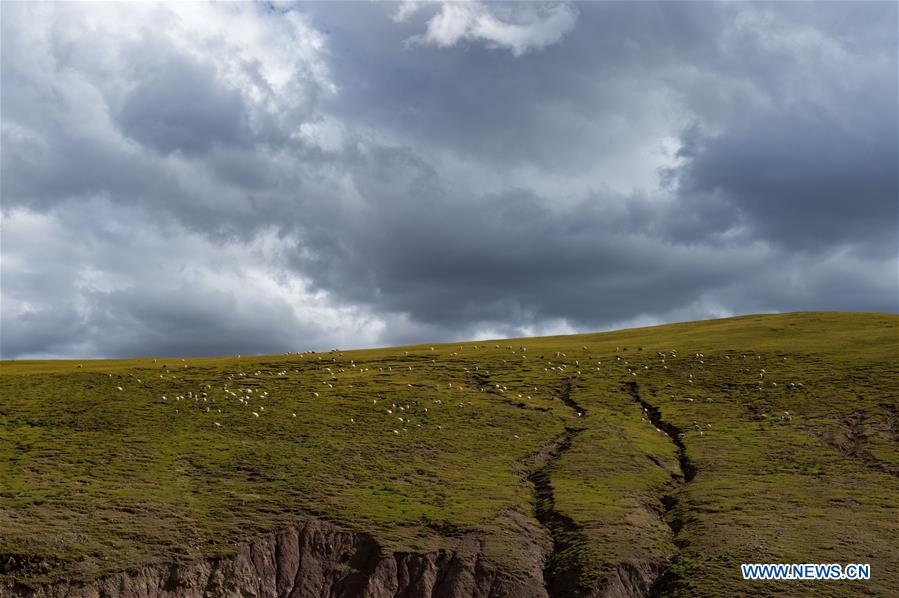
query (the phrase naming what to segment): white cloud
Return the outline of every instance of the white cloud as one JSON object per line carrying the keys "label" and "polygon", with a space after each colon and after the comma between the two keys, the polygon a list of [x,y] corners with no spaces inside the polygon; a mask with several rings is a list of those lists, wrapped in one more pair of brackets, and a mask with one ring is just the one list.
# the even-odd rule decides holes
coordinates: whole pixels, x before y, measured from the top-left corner
{"label": "white cloud", "polygon": [[396,22],[402,22],[406,20],[421,8],[423,4],[421,0],[405,0],[400,3],[396,11],[393,16],[393,20]]}
{"label": "white cloud", "polygon": [[[548,5],[526,4],[514,6],[506,5],[494,5],[490,7],[480,2],[443,2],[439,11],[428,20],[426,33],[411,37],[410,42],[449,48],[463,41],[484,41],[488,47],[508,49],[517,57],[532,51],[536,51],[559,42],[563,36],[574,28],[579,13],[571,4],[552,4]],[[405,20],[420,8],[421,2],[412,1],[402,4],[395,15],[395,20]]]}
{"label": "white cloud", "polygon": [[289,351],[345,345],[345,339],[353,339],[353,346],[375,345],[384,330],[384,321],[354,306],[342,304],[324,291],[311,291],[306,281],[284,267],[284,253],[292,250],[296,240],[265,229],[250,240],[219,243],[175,225],[166,228],[136,227],[135,223],[147,220],[141,209],[113,205],[101,199],[63,205],[46,214],[20,208],[3,214],[2,287],[3,357],[36,358],[69,356],[98,357],[111,355],[194,354]]}
{"label": "white cloud", "polygon": [[[24,4],[4,7],[4,82],[16,78],[20,88],[9,100],[12,104],[54,101],[60,111],[68,112],[63,121],[66,127],[100,129],[115,126],[111,121],[135,91],[140,91],[140,84],[171,71],[172,61],[195,65],[219,88],[238,94],[246,110],[246,118],[254,131],[275,127],[289,132],[297,130],[305,120],[313,117],[320,98],[337,91],[326,68],[324,36],[295,11],[268,11],[256,3],[82,4],[78,3]],[[4,126],[23,112],[14,110],[4,115]],[[10,24],[28,22],[24,29]]]}

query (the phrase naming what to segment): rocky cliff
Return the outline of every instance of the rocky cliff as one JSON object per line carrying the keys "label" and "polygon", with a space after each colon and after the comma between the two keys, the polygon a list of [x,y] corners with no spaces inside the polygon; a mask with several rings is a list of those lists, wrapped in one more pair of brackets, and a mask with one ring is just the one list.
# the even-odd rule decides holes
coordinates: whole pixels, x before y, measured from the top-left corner
{"label": "rocky cliff", "polygon": [[[425,553],[396,552],[387,554],[369,534],[348,531],[328,522],[312,519],[240,544],[236,553],[230,557],[202,559],[183,564],[150,565],[134,571],[122,572],[87,583],[62,582],[35,587],[18,584],[0,584],[0,596],[44,598],[193,598],[197,597],[286,598],[458,598],[483,597],[548,598],[543,570],[550,542],[544,531],[514,512],[510,517],[526,537],[530,561],[527,572],[517,576],[499,570],[485,557],[483,540],[474,533],[458,539],[452,548]],[[558,595],[604,598],[630,598],[650,595],[652,583],[662,568],[659,563],[637,563],[622,565],[593,589],[566,587]]]}
{"label": "rocky cliff", "polygon": [[207,596],[273,597],[448,597],[491,596],[546,597],[540,558],[526,576],[516,577],[499,571],[484,557],[482,540],[473,533],[460,538],[452,549],[421,554],[397,552],[387,555],[370,535],[342,530],[333,524],[318,520],[310,520],[241,544],[236,554],[230,557],[198,560],[189,564],[147,566],[135,571],[123,572],[88,583],[59,583],[33,588],[20,585],[6,586],[0,594],[16,596],[53,597],[89,597],[124,596],[136,598],[181,598]]}

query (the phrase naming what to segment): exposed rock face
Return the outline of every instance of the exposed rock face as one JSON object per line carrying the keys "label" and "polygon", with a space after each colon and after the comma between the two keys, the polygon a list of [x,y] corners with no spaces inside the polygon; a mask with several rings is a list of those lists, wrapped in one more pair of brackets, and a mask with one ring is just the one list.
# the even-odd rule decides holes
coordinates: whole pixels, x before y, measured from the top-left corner
{"label": "exposed rock face", "polygon": [[636,562],[621,564],[600,586],[596,592],[590,594],[599,598],[631,598],[660,595],[658,589],[654,586],[664,571],[665,565],[660,562]]}
{"label": "exposed rock face", "polygon": [[231,557],[199,560],[188,564],[147,566],[136,571],[120,573],[85,584],[56,583],[32,589],[21,585],[0,587],[0,595],[47,597],[75,597],[94,598],[120,596],[132,598],[183,598],[222,596],[312,598],[387,597],[420,598],[504,597],[546,598],[539,559],[525,578],[518,578],[497,570],[484,556],[482,541],[474,534],[464,536],[452,550],[441,550],[423,554],[409,553],[385,554],[375,540],[367,534],[345,531],[330,523],[311,520],[239,545],[238,553]]}

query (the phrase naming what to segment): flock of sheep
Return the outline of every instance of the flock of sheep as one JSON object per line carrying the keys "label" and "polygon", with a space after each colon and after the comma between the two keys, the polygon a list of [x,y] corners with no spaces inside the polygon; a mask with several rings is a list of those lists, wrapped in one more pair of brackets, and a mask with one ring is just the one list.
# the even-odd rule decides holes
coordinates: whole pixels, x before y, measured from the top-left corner
{"label": "flock of sheep", "polygon": [[[320,399],[322,392],[352,393],[353,386],[368,376],[389,374],[390,382],[398,385],[399,374],[411,376],[424,369],[432,376],[436,367],[452,373],[453,359],[461,355],[466,347],[460,345],[457,351],[449,352],[447,363],[441,364],[436,357],[434,346],[424,353],[431,358],[424,368],[415,363],[407,363],[379,366],[376,373],[369,365],[356,362],[353,358],[341,363],[342,354],[335,350],[325,353],[306,352],[285,354],[301,357],[307,368],[283,368],[276,371],[255,370],[252,374],[241,371],[227,374],[216,392],[220,398],[246,408],[247,417],[260,418],[267,415],[265,403],[271,398],[268,390],[241,386],[241,382],[260,381],[266,378],[287,379],[292,373],[307,374],[309,359],[319,376],[313,383],[322,384],[318,390],[306,389],[310,400]],[[583,346],[579,357],[569,359],[565,352],[557,351],[553,356],[535,355],[528,362],[527,347],[518,347],[494,345],[494,350],[501,350],[502,369],[508,369],[510,363],[516,362],[530,372],[534,371],[532,364],[541,364],[543,372],[561,375],[562,379],[581,380],[591,375],[601,375],[604,361],[591,357],[588,347]],[[471,392],[485,392],[508,396],[523,401],[532,401],[540,392],[539,387],[531,384],[517,389],[501,383],[484,384],[470,378],[440,383],[405,383],[408,388],[430,391],[432,406],[438,408],[451,404],[464,408],[473,406]],[[393,422],[388,433],[399,435],[408,432],[410,427],[422,428],[435,419],[428,407],[421,407],[418,399],[397,402],[383,398],[386,393],[382,386],[371,400],[372,408]],[[205,382],[196,391],[190,390],[174,395],[160,395],[161,402],[179,404],[190,401],[202,412],[221,415],[224,404],[211,397],[213,385]],[[614,359],[609,369],[617,367],[622,375],[633,378],[652,369],[649,364],[632,364],[625,356],[621,347],[616,347]],[[703,353],[697,352],[687,358],[689,364],[685,382],[693,385],[705,367],[707,358]],[[675,350],[656,352],[659,368],[669,371],[669,365],[676,360],[684,361]],[[766,368],[757,368],[757,387],[761,390],[767,385],[778,387]],[[478,372],[486,377],[490,371],[468,361],[463,373]],[[440,393],[441,384],[461,397],[445,402]],[[170,369],[159,375],[162,380],[178,381],[180,376]],[[712,425],[693,421],[693,428],[702,436]],[[805,386],[800,382],[787,382],[789,390],[801,390]],[[781,421],[790,422],[794,415],[784,410]],[[487,345],[472,345],[471,350],[475,353],[487,349]],[[288,409],[284,417],[297,418],[297,411]],[[219,417],[211,422],[217,428],[224,427]],[[578,417],[585,415],[581,409],[574,409]],[[752,372],[752,367],[741,367],[742,372]],[[544,390],[549,399],[554,398],[548,388]],[[349,423],[356,424],[356,417],[348,417]],[[648,414],[644,413],[641,420],[649,422]],[[693,403],[694,397],[684,397],[685,401]],[[742,354],[736,359],[747,360],[747,356]],[[188,368],[187,362],[182,360],[182,368]],[[713,397],[706,397],[705,402],[713,402]],[[721,358],[730,362],[730,354]],[[117,386],[117,391],[124,392],[123,386]],[[294,385],[290,392],[301,390]],[[421,360],[422,354],[416,354],[414,358]],[[139,385],[142,380],[132,375]],[[307,377],[301,383],[310,384]],[[443,429],[442,424],[435,424],[438,429]],[[405,351],[406,359],[411,352]]]}

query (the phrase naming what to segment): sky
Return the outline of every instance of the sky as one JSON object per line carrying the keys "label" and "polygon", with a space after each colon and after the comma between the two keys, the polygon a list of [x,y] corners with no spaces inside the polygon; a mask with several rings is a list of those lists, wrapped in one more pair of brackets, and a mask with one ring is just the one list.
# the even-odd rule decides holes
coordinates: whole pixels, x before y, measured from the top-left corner
{"label": "sky", "polygon": [[897,154],[897,4],[893,2],[761,3],[452,3],[434,2],[143,4],[4,2],[0,6],[0,219],[0,354],[4,359],[255,354],[595,331],[751,313],[818,310],[899,312],[899,158]]}

